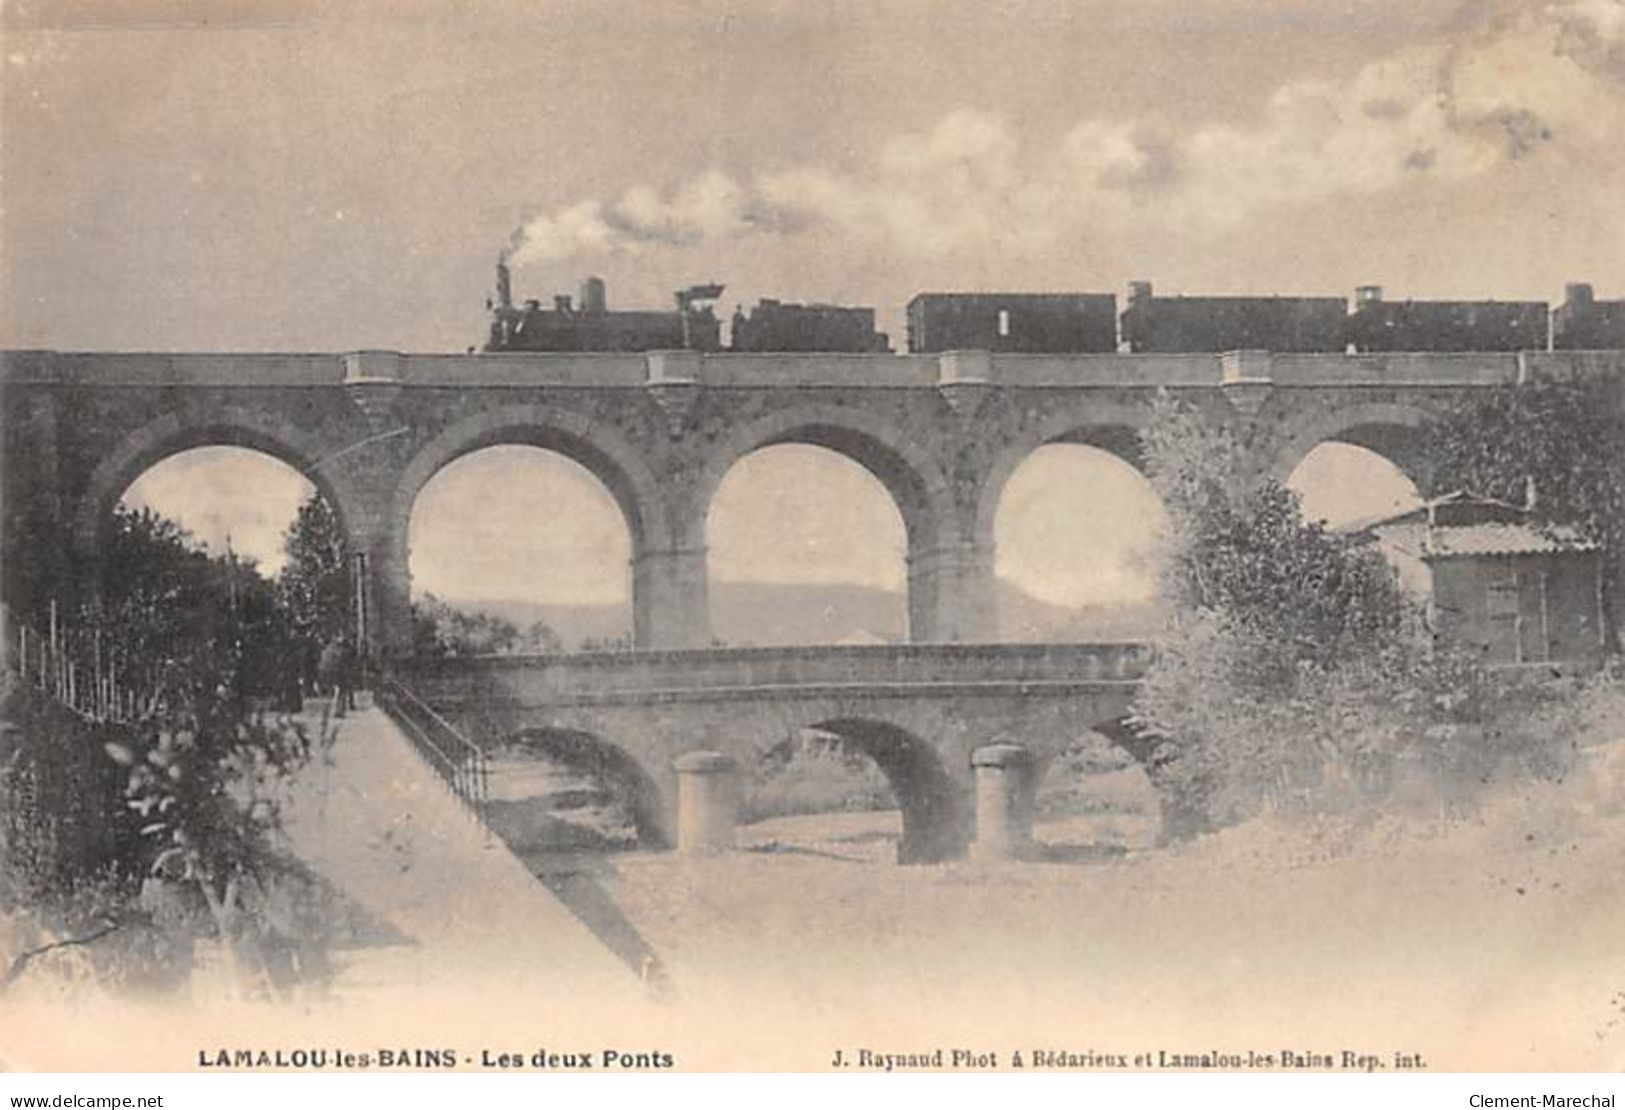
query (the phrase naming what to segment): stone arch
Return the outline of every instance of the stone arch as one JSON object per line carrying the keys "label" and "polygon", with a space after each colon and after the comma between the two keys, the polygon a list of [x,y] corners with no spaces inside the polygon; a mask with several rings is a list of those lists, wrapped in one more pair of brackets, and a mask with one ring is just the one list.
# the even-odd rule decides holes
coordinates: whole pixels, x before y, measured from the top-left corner
{"label": "stone arch", "polygon": [[1431,412],[1415,404],[1374,402],[1312,410],[1283,428],[1265,462],[1262,474],[1283,483],[1315,447],[1327,442],[1340,442],[1368,449],[1392,463],[1422,491],[1427,487],[1424,461],[1422,457],[1423,439],[1422,430],[1435,418]]}
{"label": "stone arch", "polygon": [[807,727],[833,735],[874,762],[887,779],[902,813],[903,831],[898,850],[898,863],[938,862],[962,855],[972,836],[972,822],[969,801],[963,786],[948,772],[935,748],[903,727],[868,718],[836,717],[818,721]]}
{"label": "stone arch", "polygon": [[1107,451],[1144,474],[1144,462],[1138,436],[1150,417],[1150,406],[1118,401],[1092,401],[1087,409],[1053,412],[1039,419],[1000,447],[994,455],[978,491],[972,527],[971,541],[991,552],[994,545],[994,524],[1000,500],[1007,484],[1021,464],[1037,449],[1054,444],[1072,444],[1093,447]]}
{"label": "stone arch", "polygon": [[397,483],[390,519],[391,542],[402,567],[406,567],[407,532],[415,500],[428,481],[445,466],[482,448],[502,445],[531,446],[553,451],[583,466],[600,481],[619,506],[628,528],[634,558],[671,534],[653,471],[632,442],[612,426],[580,413],[533,404],[506,406],[472,415],[448,427],[416,451]]}
{"label": "stone arch", "polygon": [[[510,734],[500,743],[488,746],[487,751],[493,758],[493,768],[499,775],[504,758],[514,758],[520,753],[532,753],[595,780],[616,795],[629,809],[640,848],[668,848],[671,843],[670,815],[655,777],[627,750],[588,731],[567,727],[531,726]],[[500,798],[492,801],[500,806]]]}
{"label": "stone arch", "polygon": [[739,460],[761,448],[790,444],[817,446],[831,450],[862,466],[887,489],[903,520],[910,552],[934,550],[959,541],[950,481],[936,461],[895,424],[853,408],[827,404],[803,404],[776,411],[731,430],[713,446],[701,470],[684,523],[686,545],[697,550],[705,545],[705,525],[713,499],[724,478]]}
{"label": "stone arch", "polygon": [[197,414],[172,412],[150,422],[124,437],[92,472],[78,505],[73,534],[76,549],[91,566],[109,513],[117,499],[142,473],[175,454],[205,446],[239,447],[264,453],[295,469],[318,489],[337,515],[341,529],[355,548],[352,525],[359,515],[360,504],[340,476],[326,471],[322,465],[332,446],[279,416],[266,411],[229,406]]}
{"label": "stone arch", "polygon": [[[1134,811],[1114,808],[1096,809],[1102,799],[1097,796],[1082,809],[1061,802],[1057,807],[1064,818],[1070,808],[1072,817],[1110,815],[1114,824],[1126,816],[1130,826],[1151,823],[1154,833],[1143,846],[1164,842],[1164,823],[1170,802],[1164,763],[1168,752],[1161,738],[1141,731],[1129,716],[1115,714],[1076,730],[1067,743],[1049,752],[1034,752],[1030,785],[1036,817],[1045,817],[1044,805],[1055,805],[1054,790],[1068,790],[1068,778],[1080,774],[1117,777],[1116,789],[1104,801],[1119,802],[1123,788],[1149,796],[1155,811],[1134,816]],[[1120,851],[1128,845],[1120,843],[1114,848],[1093,842],[1086,846],[1071,844],[1046,846],[1045,853],[1052,858],[1066,858],[1084,847],[1083,856],[1092,857],[1103,851]]]}

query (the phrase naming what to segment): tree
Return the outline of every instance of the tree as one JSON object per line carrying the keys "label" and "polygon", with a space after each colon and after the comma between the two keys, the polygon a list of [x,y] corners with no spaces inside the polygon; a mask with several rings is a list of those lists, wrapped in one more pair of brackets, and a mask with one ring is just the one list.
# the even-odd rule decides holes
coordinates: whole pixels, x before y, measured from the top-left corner
{"label": "tree", "polygon": [[430,593],[412,605],[414,650],[420,656],[461,656],[526,654],[556,652],[562,648],[562,639],[544,621],[535,621],[523,630],[510,620],[488,612],[463,610]]}
{"label": "tree", "polygon": [[1149,768],[1165,799],[1165,824],[1184,834],[1244,815],[1274,790],[1316,780],[1329,766],[1354,759],[1356,745],[1373,730],[1347,727],[1394,671],[1403,606],[1394,580],[1375,553],[1351,551],[1320,524],[1304,521],[1296,496],[1274,480],[1246,484],[1242,453],[1229,431],[1165,395],[1158,399],[1143,440],[1148,476],[1169,516],[1161,575],[1164,594],[1174,605],[1179,633],[1163,645],[1136,698],[1132,723],[1161,742]]}
{"label": "tree", "polygon": [[1619,384],[1611,379],[1585,376],[1566,381],[1543,380],[1491,389],[1482,396],[1458,404],[1432,427],[1428,446],[1434,492],[1462,491],[1530,506],[1533,519],[1543,525],[1572,527],[1581,537],[1602,547],[1604,607],[1609,648],[1619,650],[1618,603],[1623,599],[1621,555],[1625,555],[1625,416]]}
{"label": "tree", "polygon": [[313,492],[301,505],[283,540],[287,560],[278,579],[278,588],[295,635],[307,645],[319,645],[348,630],[353,599],[348,545],[335,512],[320,492]]}
{"label": "tree", "polygon": [[1395,581],[1377,554],[1351,549],[1319,522],[1305,521],[1296,494],[1271,478],[1246,484],[1242,452],[1231,434],[1165,394],[1157,399],[1143,442],[1149,480],[1163,502],[1169,521],[1161,573],[1162,589],[1184,620],[1207,615],[1258,640],[1262,649],[1295,665],[1302,661],[1325,667],[1353,653],[1363,653],[1385,644],[1398,628],[1403,607]]}

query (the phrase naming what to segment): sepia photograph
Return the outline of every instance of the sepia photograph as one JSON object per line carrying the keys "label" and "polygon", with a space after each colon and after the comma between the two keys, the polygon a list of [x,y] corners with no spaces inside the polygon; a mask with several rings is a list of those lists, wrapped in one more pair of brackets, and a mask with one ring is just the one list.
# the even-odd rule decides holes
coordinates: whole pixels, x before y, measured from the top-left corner
{"label": "sepia photograph", "polygon": [[1566,1073],[1561,1106],[1614,1106],[1625,1041],[1625,0],[678,0],[6,0],[0,7],[0,1072],[232,1074],[983,1073],[1400,1075]]}

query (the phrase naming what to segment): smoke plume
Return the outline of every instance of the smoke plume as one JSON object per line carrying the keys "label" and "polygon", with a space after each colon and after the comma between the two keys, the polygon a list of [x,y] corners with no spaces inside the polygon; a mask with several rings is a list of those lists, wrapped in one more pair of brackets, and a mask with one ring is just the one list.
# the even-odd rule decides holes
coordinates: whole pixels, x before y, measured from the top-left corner
{"label": "smoke plume", "polygon": [[537,216],[515,231],[508,249],[518,265],[780,239],[873,250],[918,260],[1047,252],[1087,243],[1094,234],[1154,218],[1184,236],[1216,236],[1270,211],[1399,189],[1422,178],[1457,182],[1489,177],[1513,160],[1575,156],[1625,177],[1625,0],[1572,0],[1538,4],[1473,0],[1438,40],[1409,46],[1341,80],[1299,79],[1280,86],[1255,118],[1244,124],[1179,122],[1155,118],[1084,118],[1050,149],[1026,147],[1006,120],[983,111],[954,111],[925,133],[898,137],[863,170],[808,165],[738,177],[713,169],[665,191],[638,184],[611,198],[581,199]]}

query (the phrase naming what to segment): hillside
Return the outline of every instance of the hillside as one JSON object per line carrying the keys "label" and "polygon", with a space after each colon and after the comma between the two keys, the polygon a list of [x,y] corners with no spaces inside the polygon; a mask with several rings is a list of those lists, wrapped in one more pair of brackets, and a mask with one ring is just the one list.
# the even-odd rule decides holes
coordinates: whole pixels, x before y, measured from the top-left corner
{"label": "hillside", "polygon": [[[906,600],[900,592],[846,584],[824,585],[719,582],[710,586],[714,635],[722,644],[739,645],[865,642],[902,642],[906,632]],[[1026,641],[1136,640],[1152,636],[1161,621],[1156,603],[1132,602],[1075,609],[1048,603],[1003,580],[998,583],[1001,628],[1006,639]],[[459,609],[488,612],[525,627],[540,619],[570,645],[628,639],[631,631],[630,611],[622,605],[558,605],[518,600],[464,598],[447,600]]]}

